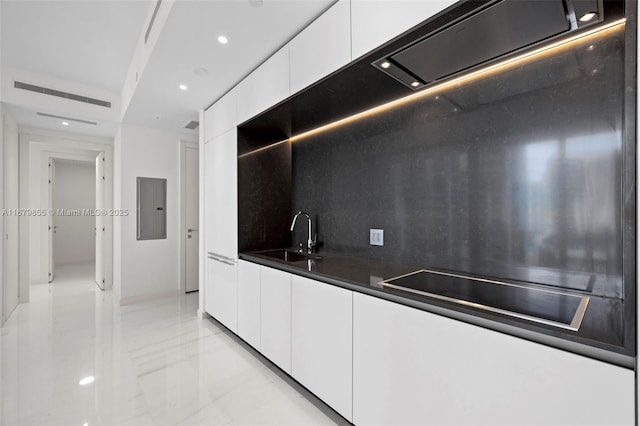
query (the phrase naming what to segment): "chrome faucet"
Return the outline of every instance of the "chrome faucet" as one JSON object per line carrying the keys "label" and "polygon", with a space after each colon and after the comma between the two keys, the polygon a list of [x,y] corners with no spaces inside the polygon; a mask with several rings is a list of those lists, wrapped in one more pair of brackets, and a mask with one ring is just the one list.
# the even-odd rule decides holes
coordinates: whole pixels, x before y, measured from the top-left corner
{"label": "chrome faucet", "polygon": [[312,253],[315,243],[312,237],[312,220],[309,214],[305,212],[299,211],[293,218],[291,226],[290,231],[293,232],[297,219],[300,215],[304,215],[308,221],[308,234],[307,249],[308,253]]}

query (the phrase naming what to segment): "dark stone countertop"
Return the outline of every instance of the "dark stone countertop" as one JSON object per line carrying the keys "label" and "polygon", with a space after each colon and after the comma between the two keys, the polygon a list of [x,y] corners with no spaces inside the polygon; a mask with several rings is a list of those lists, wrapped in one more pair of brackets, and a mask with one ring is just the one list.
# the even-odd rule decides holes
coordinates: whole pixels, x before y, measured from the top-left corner
{"label": "dark stone countertop", "polygon": [[422,268],[384,262],[323,252],[319,253],[320,259],[288,262],[264,255],[260,252],[240,253],[240,259],[267,266],[341,287],[479,326],[583,355],[628,368],[634,368],[634,354],[629,353],[624,344],[624,330],[623,301],[616,298],[609,298],[590,295],[590,300],[581,325],[578,331],[573,331],[471,307],[383,286],[380,281],[411,273]]}

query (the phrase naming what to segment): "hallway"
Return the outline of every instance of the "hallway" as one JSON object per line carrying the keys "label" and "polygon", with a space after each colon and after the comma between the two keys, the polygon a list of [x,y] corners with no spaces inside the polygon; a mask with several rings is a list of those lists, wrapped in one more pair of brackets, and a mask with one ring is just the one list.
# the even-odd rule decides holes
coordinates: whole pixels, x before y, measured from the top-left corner
{"label": "hallway", "polygon": [[[211,319],[199,320],[196,316],[198,294],[194,293],[117,307],[111,292],[99,291],[92,277],[92,264],[60,268],[54,283],[31,286],[31,303],[20,305],[0,331],[0,352],[2,385],[0,389],[0,425],[224,425],[239,424],[320,425],[346,422],[296,383],[272,367],[244,343],[226,332]],[[94,383],[79,385],[82,378],[95,377]]]}

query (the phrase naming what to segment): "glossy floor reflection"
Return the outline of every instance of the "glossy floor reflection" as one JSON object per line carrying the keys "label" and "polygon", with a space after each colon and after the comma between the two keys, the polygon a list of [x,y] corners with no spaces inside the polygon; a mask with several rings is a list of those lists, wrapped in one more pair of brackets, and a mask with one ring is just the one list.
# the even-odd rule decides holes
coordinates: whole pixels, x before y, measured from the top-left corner
{"label": "glossy floor reflection", "polygon": [[[60,269],[53,284],[31,286],[31,302],[19,306],[0,331],[1,385],[0,424],[5,425],[233,425],[318,425],[347,423],[314,397],[262,358],[257,353],[209,319],[201,320],[196,317],[198,293],[155,300],[119,307],[114,304],[112,293],[99,291],[92,279],[90,266]],[[82,386],[78,381],[89,376],[95,377],[95,382]]]}

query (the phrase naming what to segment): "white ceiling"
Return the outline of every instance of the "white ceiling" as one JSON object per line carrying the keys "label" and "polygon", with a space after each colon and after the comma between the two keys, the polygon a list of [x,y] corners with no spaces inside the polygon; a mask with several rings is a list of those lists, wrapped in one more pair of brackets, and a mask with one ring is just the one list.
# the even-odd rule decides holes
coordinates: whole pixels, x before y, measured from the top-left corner
{"label": "white ceiling", "polygon": [[[38,115],[37,112],[51,113],[55,115],[55,110],[39,108],[36,110],[22,106],[9,104],[5,104],[5,109],[18,124],[32,128],[38,128],[82,134],[103,137],[113,137],[116,133],[118,129],[118,124],[114,122],[95,119],[97,125],[66,121],[70,124],[66,126],[61,125],[62,120],[44,116]],[[68,115],[62,114],[63,117]]]}
{"label": "white ceiling", "polygon": [[142,30],[150,8],[154,4],[153,0],[120,1],[116,0],[49,1],[27,0],[1,0],[1,60],[3,65],[40,73],[120,93],[139,36]]}
{"label": "white ceiling", "polygon": [[[198,111],[222,95],[265,59],[328,8],[336,0],[265,0],[256,8],[257,0],[176,0],[140,79],[125,115],[125,122],[197,136],[197,131],[181,129],[188,120],[198,120]],[[1,30],[0,65],[34,72],[120,94],[139,38],[155,5],[155,0],[0,0]],[[58,121],[37,116],[34,109],[9,105],[7,109],[21,125],[62,130]],[[114,136],[118,124],[97,121],[99,126],[75,127],[79,133]],[[217,37],[223,33],[230,39],[227,45],[218,44]],[[183,93],[177,88],[180,83],[188,85],[190,89]],[[206,75],[193,72],[201,67],[209,71]],[[55,114],[50,108],[46,111]]]}
{"label": "white ceiling", "polygon": [[[168,130],[177,130],[190,120],[198,120],[198,111],[217,99],[329,7],[336,0],[265,0],[261,7],[256,7],[246,0],[231,1],[179,1],[175,3],[161,33],[151,58],[137,87],[136,92],[127,112],[125,121],[149,127],[158,127]],[[216,39],[223,34],[229,39],[228,44],[222,46]],[[194,71],[203,68],[209,71],[206,76],[197,75]],[[186,84],[189,88],[185,93],[178,89],[178,84]]]}

